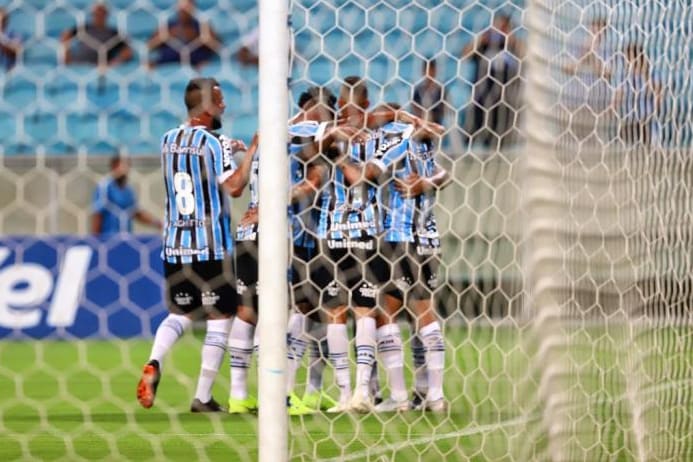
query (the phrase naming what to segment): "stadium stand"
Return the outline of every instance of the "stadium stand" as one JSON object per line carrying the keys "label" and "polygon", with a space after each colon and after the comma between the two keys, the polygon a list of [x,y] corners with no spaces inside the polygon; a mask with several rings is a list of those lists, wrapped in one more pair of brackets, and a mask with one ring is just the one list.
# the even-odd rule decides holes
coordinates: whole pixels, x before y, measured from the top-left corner
{"label": "stadium stand", "polygon": [[[172,2],[157,0],[133,2],[119,0],[110,2],[109,23],[127,37],[135,53],[134,61],[103,71],[90,67],[62,64],[59,38],[62,31],[88,18],[91,0],[67,0],[57,5],[36,0],[9,3],[9,29],[23,36],[24,50],[13,70],[0,76],[2,90],[0,130],[5,136],[1,154],[14,155],[37,153],[56,154],[107,154],[119,150],[130,154],[155,155],[160,131],[184,117],[176,103],[181,97],[184,85],[191,76],[202,74],[220,77],[228,98],[227,123],[234,135],[249,140],[257,126],[257,69],[253,66],[241,66],[232,58],[244,35],[257,25],[257,6],[254,0],[227,2],[197,0],[197,17],[212,24],[224,45],[221,58],[200,69],[172,66],[148,68],[147,38],[173,13]],[[380,4],[366,13],[359,7],[343,8],[338,16],[328,5],[299,0],[291,11],[294,36],[294,58],[292,68],[292,93],[303,91],[305,80],[332,85],[346,75],[366,73],[371,80],[383,84],[375,93],[381,97],[409,100],[412,79],[419,79],[421,60],[435,55],[440,59],[439,72],[442,81],[456,89],[453,101],[454,109],[461,109],[469,94],[470,66],[458,60],[459,52],[473,32],[487,26],[493,1],[485,8],[470,3],[464,15],[436,2],[426,2],[398,13],[398,1],[391,6]],[[354,34],[357,57],[344,50],[344,31]],[[379,54],[380,42],[371,28],[388,32],[384,38],[387,55]],[[429,22],[439,31],[434,34],[409,34]],[[309,24],[308,17],[301,13],[311,9]],[[364,69],[364,57],[369,60]]]}

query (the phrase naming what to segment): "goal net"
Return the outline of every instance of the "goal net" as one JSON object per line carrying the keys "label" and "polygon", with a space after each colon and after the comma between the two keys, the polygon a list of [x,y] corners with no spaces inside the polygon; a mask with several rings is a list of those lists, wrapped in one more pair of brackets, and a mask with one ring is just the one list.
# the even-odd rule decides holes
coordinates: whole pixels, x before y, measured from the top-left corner
{"label": "goal net", "polygon": [[[439,269],[429,286],[444,344],[443,387],[445,407],[394,412],[318,412],[288,419],[288,460],[421,461],[444,460],[693,460],[693,297],[690,187],[693,183],[693,88],[691,84],[693,7],[679,1],[547,0],[293,0],[289,2],[290,43],[286,46],[290,77],[286,92],[290,115],[297,114],[300,95],[316,85],[338,95],[346,76],[365,78],[371,110],[386,102],[443,125],[445,134],[433,140],[431,154],[450,182],[431,194],[440,245]],[[154,409],[140,409],[134,392],[155,331],[165,314],[159,237],[136,225],[135,234],[90,238],[91,192],[108,171],[108,154],[130,153],[131,177],[141,208],[163,217],[164,193],[158,149],[159,136],[183,117],[183,89],[190,76],[211,75],[220,81],[228,102],[223,131],[249,143],[258,123],[258,70],[238,64],[236,53],[263,15],[254,1],[197,0],[197,18],[211,23],[223,45],[218,59],[198,69],[183,64],[148,68],[147,40],[158,25],[165,25],[175,10],[168,1],[110,1],[110,23],[129,35],[135,61],[101,72],[59,63],[60,31],[87,17],[87,0],[4,2],[11,28],[24,34],[24,48],[13,69],[2,76],[0,185],[0,459],[257,460],[259,427],[274,424],[251,415],[190,415],[204,334],[198,329],[184,336],[169,354]],[[316,322],[312,324],[294,391],[301,398],[317,384],[335,401],[340,397],[339,380]],[[405,302],[396,319],[401,335],[407,401],[427,375],[429,356],[411,315],[415,307]],[[353,388],[363,350],[357,352],[356,321],[349,315],[346,363]],[[391,397],[393,386],[377,343],[373,343],[382,397]],[[223,405],[229,397],[229,371],[225,361],[212,394]],[[248,193],[231,205],[235,226],[247,207]],[[248,373],[248,393],[258,394],[256,365]]]}

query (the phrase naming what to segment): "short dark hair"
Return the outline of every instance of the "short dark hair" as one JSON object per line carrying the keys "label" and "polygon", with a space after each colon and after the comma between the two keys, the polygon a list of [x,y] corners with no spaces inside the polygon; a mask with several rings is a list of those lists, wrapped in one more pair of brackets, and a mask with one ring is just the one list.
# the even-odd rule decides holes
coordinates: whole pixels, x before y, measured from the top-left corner
{"label": "short dark hair", "polygon": [[298,101],[299,108],[306,109],[306,106],[310,103],[317,104],[321,103],[328,107],[330,110],[334,110],[336,105],[337,100],[333,93],[328,88],[324,87],[313,86],[300,94]]}
{"label": "short dark hair", "polygon": [[210,100],[212,90],[215,86],[219,86],[219,83],[216,79],[208,77],[198,77],[190,80],[186,86],[184,99],[186,107],[189,113],[194,111],[204,104],[205,95],[209,95]]}
{"label": "short dark hair", "polygon": [[[342,87],[341,95],[340,96],[346,99],[353,100],[368,100],[368,90],[366,81],[362,77],[356,76],[349,76],[344,79],[344,83]],[[344,95],[345,91],[347,91],[347,95]],[[349,98],[345,98],[345,96],[349,96]]]}

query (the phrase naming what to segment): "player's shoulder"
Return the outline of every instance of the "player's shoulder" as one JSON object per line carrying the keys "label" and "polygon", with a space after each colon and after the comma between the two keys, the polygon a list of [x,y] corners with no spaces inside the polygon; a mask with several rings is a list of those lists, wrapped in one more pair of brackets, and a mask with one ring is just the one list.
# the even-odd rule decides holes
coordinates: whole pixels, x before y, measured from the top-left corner
{"label": "player's shoulder", "polygon": [[315,121],[302,121],[288,125],[288,132],[290,136],[299,136],[303,137],[314,136],[318,133],[321,128],[326,124]]}
{"label": "player's shoulder", "polygon": [[386,124],[380,127],[380,132],[382,137],[389,138],[399,137],[402,138],[409,138],[414,130],[413,125],[401,122],[397,122],[393,121]]}

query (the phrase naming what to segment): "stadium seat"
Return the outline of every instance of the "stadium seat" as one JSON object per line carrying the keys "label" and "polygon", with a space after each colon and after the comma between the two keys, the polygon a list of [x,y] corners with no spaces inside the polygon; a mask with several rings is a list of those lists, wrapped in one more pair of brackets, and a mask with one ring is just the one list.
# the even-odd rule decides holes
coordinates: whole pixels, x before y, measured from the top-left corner
{"label": "stadium seat", "polygon": [[58,129],[58,124],[56,115],[52,113],[39,111],[34,113],[28,114],[24,116],[24,134],[35,143],[40,144],[56,137]]}
{"label": "stadium seat", "polygon": [[336,60],[349,53],[351,48],[351,39],[349,35],[340,29],[335,29],[323,35],[323,52]]}
{"label": "stadium seat", "polygon": [[245,115],[234,117],[231,123],[231,131],[232,137],[241,139],[248,144],[252,138],[258,126],[257,114]]}
{"label": "stadium seat", "polygon": [[36,147],[27,143],[21,142],[10,142],[8,143],[3,143],[2,145],[5,156],[34,155],[36,152]]}
{"label": "stadium seat", "polygon": [[44,13],[43,19],[44,31],[47,36],[58,39],[65,30],[72,28],[76,26],[76,20],[73,13],[63,8],[57,8]]}
{"label": "stadium seat", "polygon": [[2,112],[0,115],[0,137],[3,141],[11,139],[15,137],[16,133],[16,116],[10,113]]}
{"label": "stadium seat", "polygon": [[109,108],[117,104],[120,98],[120,93],[118,84],[113,80],[104,76],[100,76],[88,82],[86,88],[86,93],[88,101],[98,108]]}
{"label": "stadium seat", "polygon": [[138,116],[130,112],[122,110],[120,110],[108,115],[107,121],[107,133],[111,139],[122,140],[126,140],[139,138],[140,134],[140,120]]}
{"label": "stadium seat", "polygon": [[27,41],[31,38],[36,36],[36,13],[30,8],[25,7],[23,8],[12,9],[8,10],[9,17],[8,22],[8,30],[20,35],[23,41]]}
{"label": "stadium seat", "polygon": [[397,11],[385,2],[378,2],[369,10],[367,18],[368,20],[368,24],[373,30],[382,31],[386,31],[394,29],[397,25]]}
{"label": "stadium seat", "polygon": [[155,156],[159,155],[159,138],[155,136],[152,136],[145,139],[134,139],[128,140],[127,144],[123,147],[125,152],[130,155]]}
{"label": "stadium seat", "polygon": [[355,47],[359,54],[365,58],[370,58],[377,54],[381,51],[381,35],[369,29],[365,29],[354,36]]}
{"label": "stadium seat", "polygon": [[32,81],[20,74],[14,74],[6,82],[3,89],[3,98],[5,102],[16,108],[24,108],[31,105],[36,102],[37,96],[37,85]]}
{"label": "stadium seat", "polygon": [[74,104],[78,101],[79,87],[77,82],[67,77],[65,73],[57,72],[51,78],[47,80],[43,86],[43,95],[48,103],[57,108],[67,107]]}
{"label": "stadium seat", "polygon": [[400,30],[394,29],[385,35],[383,41],[383,46],[386,52],[395,58],[398,59],[406,55],[411,52],[413,44],[413,40],[411,35]]}
{"label": "stadium seat", "polygon": [[29,64],[49,64],[53,66],[58,66],[58,56],[57,56],[59,45],[57,41],[49,39],[40,40],[33,40],[24,44],[23,55],[23,62]]}
{"label": "stadium seat", "polygon": [[126,25],[127,35],[137,40],[148,40],[157,29],[159,24],[156,16],[152,12],[142,9],[138,9],[129,11],[126,20]]}
{"label": "stadium seat", "polygon": [[453,32],[459,28],[460,19],[458,10],[447,5],[444,4],[434,9],[430,12],[431,22],[431,27],[436,30],[444,34]]}
{"label": "stadium seat", "polygon": [[99,115],[93,112],[76,112],[74,113],[69,113],[66,118],[66,130],[70,141],[77,144],[92,141],[99,138],[98,129]]}
{"label": "stadium seat", "polygon": [[415,33],[425,28],[428,20],[428,15],[427,11],[416,5],[412,5],[399,11],[398,24],[401,29],[408,32]]}
{"label": "stadium seat", "polygon": [[414,36],[414,50],[422,57],[426,59],[430,59],[440,52],[444,47],[443,36],[431,30],[426,30]]}
{"label": "stadium seat", "polygon": [[[381,54],[375,57],[368,62],[366,76],[374,82],[386,82],[391,78],[395,76],[395,67],[390,65],[390,61],[385,55]],[[354,73],[344,74],[340,74],[340,76],[353,75],[361,75],[364,73],[358,71]]]}
{"label": "stadium seat", "polygon": [[335,75],[335,63],[331,60],[325,57],[319,57],[308,64],[308,78],[314,83],[322,85],[328,83]]}
{"label": "stadium seat", "polygon": [[96,140],[84,144],[84,146],[88,155],[96,155],[113,156],[119,154],[119,148],[113,144],[110,143],[104,140]]}
{"label": "stadium seat", "polygon": [[158,82],[149,78],[134,79],[128,86],[127,101],[128,104],[132,104],[135,108],[146,112],[150,110],[161,102],[161,88]]}
{"label": "stadium seat", "polygon": [[93,0],[67,0],[65,4],[73,7],[78,10],[87,10],[94,4]]}
{"label": "stadium seat", "polygon": [[165,132],[181,124],[183,119],[167,111],[158,111],[150,115],[150,134],[153,138],[158,140]]}
{"label": "stadium seat", "polygon": [[353,3],[346,3],[340,7],[338,18],[339,27],[350,35],[357,33],[361,29],[366,21],[366,14],[365,9]]}
{"label": "stadium seat", "polygon": [[56,141],[45,146],[45,153],[48,155],[71,155],[77,153],[77,149],[74,145],[67,143],[63,141]]}

